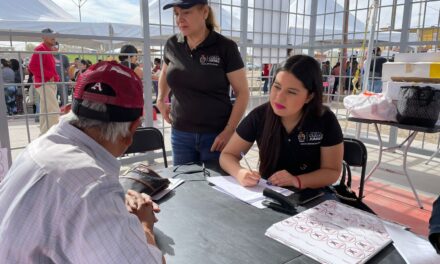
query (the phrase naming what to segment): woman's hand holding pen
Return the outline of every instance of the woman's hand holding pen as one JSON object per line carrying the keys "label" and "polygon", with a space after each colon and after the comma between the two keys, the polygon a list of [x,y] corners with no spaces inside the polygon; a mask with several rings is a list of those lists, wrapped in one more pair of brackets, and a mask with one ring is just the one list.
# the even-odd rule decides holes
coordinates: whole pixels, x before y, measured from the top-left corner
{"label": "woman's hand holding pen", "polygon": [[259,173],[255,171],[252,171],[247,169],[241,168],[243,169],[240,169],[237,175],[237,179],[242,186],[249,187],[257,185],[261,177]]}

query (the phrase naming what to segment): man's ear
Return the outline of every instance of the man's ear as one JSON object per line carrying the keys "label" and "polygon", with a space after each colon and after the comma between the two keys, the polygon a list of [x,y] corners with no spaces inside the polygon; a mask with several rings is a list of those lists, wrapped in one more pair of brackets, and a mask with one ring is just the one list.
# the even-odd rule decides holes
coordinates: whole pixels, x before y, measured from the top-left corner
{"label": "man's ear", "polygon": [[133,141],[133,137],[136,131],[136,130],[140,125],[142,121],[141,122],[141,118],[138,118],[138,119],[132,122],[129,127],[129,134],[123,138],[124,141],[127,146],[127,147],[131,145]]}
{"label": "man's ear", "polygon": [[133,135],[138,127],[139,127],[142,121],[141,122],[141,117],[131,123],[129,129],[131,134]]}

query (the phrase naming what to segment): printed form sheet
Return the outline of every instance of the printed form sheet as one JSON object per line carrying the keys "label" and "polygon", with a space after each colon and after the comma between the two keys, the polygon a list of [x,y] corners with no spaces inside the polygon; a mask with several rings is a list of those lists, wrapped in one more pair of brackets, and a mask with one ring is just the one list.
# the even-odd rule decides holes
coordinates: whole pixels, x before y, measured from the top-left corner
{"label": "printed form sheet", "polygon": [[373,215],[351,207],[347,206],[336,201],[325,201],[319,205],[288,218],[271,226],[266,232],[266,236],[270,237],[322,263],[332,263],[336,264],[345,263],[364,263],[391,242],[391,240],[383,225],[382,220]]}

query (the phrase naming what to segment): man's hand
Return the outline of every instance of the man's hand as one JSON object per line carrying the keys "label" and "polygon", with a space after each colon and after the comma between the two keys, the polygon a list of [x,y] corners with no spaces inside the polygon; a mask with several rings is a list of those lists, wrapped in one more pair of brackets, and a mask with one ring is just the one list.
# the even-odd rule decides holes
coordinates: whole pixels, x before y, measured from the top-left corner
{"label": "man's hand", "polygon": [[172,122],[170,116],[171,105],[170,107],[170,105],[166,103],[161,100],[157,100],[157,101],[156,105],[165,121],[169,123],[170,125]]}
{"label": "man's hand", "polygon": [[143,193],[139,193],[133,190],[128,190],[126,196],[126,200],[125,202],[127,210],[131,213],[136,215],[142,224],[149,228],[148,229],[152,230],[155,222],[157,222],[157,218],[155,217],[155,213],[158,213],[160,210],[158,205],[151,200],[151,197]]}
{"label": "man's hand", "polygon": [[226,127],[215,139],[213,144],[211,147],[211,152],[217,151],[221,152],[224,148],[233,134],[235,130],[228,127]]}
{"label": "man's hand", "polygon": [[237,179],[241,185],[247,187],[251,187],[257,185],[261,177],[259,173],[255,171],[250,171],[246,169],[240,169],[240,170],[237,175]]}

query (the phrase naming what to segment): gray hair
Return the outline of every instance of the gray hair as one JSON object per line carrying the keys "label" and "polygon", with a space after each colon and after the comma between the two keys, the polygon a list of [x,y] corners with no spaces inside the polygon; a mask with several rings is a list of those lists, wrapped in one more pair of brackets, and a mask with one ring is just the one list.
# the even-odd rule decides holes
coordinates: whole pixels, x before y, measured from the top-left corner
{"label": "gray hair", "polygon": [[[61,117],[64,120],[77,127],[81,129],[90,128],[94,128],[99,130],[102,138],[115,144],[119,136],[124,137],[128,135],[130,131],[130,126],[132,122],[105,122],[98,120],[91,119],[77,115],[71,111],[69,113]],[[83,106],[96,111],[103,112],[107,111],[107,106],[102,103],[93,102],[86,100],[82,100],[82,106]]]}

